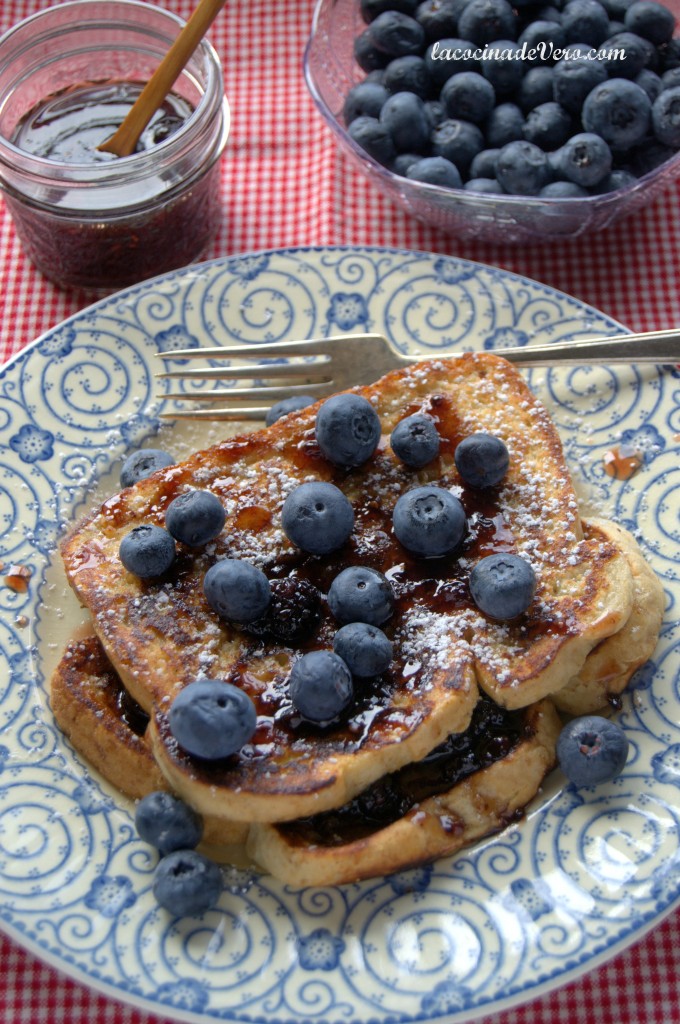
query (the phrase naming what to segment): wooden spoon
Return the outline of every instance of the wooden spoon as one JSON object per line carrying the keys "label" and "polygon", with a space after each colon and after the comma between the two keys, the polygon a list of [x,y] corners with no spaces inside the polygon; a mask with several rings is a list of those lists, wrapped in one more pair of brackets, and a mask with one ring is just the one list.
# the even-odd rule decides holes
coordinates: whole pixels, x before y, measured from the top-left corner
{"label": "wooden spoon", "polygon": [[111,153],[120,157],[130,155],[153,115],[157,111],[201,40],[227,0],[200,0],[198,5],[119,127],[113,135],[97,147],[99,151]]}

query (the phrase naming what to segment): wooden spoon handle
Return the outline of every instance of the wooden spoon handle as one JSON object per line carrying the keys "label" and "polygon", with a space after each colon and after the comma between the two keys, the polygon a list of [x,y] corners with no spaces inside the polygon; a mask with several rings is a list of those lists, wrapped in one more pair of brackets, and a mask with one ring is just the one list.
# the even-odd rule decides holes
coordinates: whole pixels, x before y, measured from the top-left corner
{"label": "wooden spoon handle", "polygon": [[99,151],[112,153],[118,156],[126,156],[132,153],[142,133],[160,106],[203,37],[227,0],[200,0],[199,4],[179,34],[116,132],[108,139],[97,147]]}

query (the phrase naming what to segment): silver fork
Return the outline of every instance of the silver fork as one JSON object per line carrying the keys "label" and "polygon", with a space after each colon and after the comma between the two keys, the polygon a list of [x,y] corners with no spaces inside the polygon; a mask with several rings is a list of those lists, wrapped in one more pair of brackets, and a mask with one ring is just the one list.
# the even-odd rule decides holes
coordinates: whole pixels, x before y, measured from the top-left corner
{"label": "silver fork", "polygon": [[[263,419],[273,402],[299,395],[308,395],[315,400],[357,385],[371,383],[389,371],[426,360],[457,358],[463,353],[438,357],[435,353],[405,356],[396,351],[385,337],[378,334],[350,334],[310,340],[179,350],[156,354],[165,360],[186,359],[251,360],[244,365],[166,371],[155,376],[166,379],[235,381],[254,380],[263,382],[251,387],[216,388],[208,392],[166,394],[165,399],[193,402],[217,402],[227,399],[230,404],[224,407],[164,412],[166,418],[188,418],[220,421]],[[680,364],[680,329],[658,331],[498,350],[497,354],[522,367],[571,365],[654,364]],[[267,362],[267,360],[292,359],[296,362]],[[246,406],[237,406],[242,401],[257,402]]]}

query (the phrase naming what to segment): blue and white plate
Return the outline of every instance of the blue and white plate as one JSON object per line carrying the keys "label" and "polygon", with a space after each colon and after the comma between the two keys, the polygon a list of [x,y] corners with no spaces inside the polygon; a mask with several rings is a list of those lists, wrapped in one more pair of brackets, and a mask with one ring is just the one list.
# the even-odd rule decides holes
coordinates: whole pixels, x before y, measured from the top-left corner
{"label": "blue and white plate", "polygon": [[[227,870],[221,904],[202,919],[174,919],[156,907],[150,890],[155,856],[135,835],[131,805],[91,772],[54,726],[49,703],[48,675],[82,616],[65,583],[54,548],[62,529],[92,501],[116,489],[121,456],[149,439],[181,458],[196,443],[217,439],[221,431],[159,426],[158,413],[172,407],[154,388],[155,353],[195,345],[262,342],[368,329],[385,334],[403,351],[449,352],[548,342],[622,330],[616,323],[571,297],[509,273],[449,257],[380,249],[331,248],[275,251],[209,262],[150,281],[99,302],[47,333],[0,371],[0,583],[13,563],[31,571],[25,594],[0,584],[0,915],[6,933],[77,980],[145,1009],[184,1021],[302,1022],[468,1021],[547,992],[637,940],[680,899],[680,458],[680,379],[676,368],[532,370],[531,383],[555,417],[585,508],[609,515],[635,532],[664,585],[667,609],[655,659],[636,676],[619,715],[632,745],[624,775],[608,785],[577,791],[554,772],[523,823],[451,859],[389,877],[337,888],[298,891],[243,867]],[[622,442],[640,451],[643,466],[627,481],[605,473],[604,454]]]}

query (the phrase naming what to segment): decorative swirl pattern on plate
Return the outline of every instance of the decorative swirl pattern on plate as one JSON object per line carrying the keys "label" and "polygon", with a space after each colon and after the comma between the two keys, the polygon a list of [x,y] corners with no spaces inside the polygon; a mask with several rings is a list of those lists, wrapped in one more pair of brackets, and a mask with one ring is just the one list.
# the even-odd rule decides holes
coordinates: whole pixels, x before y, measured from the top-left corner
{"label": "decorative swirl pattern on plate", "polygon": [[[633,752],[623,776],[611,786],[577,792],[554,774],[526,822],[460,855],[392,878],[333,889],[297,891],[246,870],[227,869],[220,906],[201,920],[175,920],[156,906],[150,890],[155,854],[135,836],[130,804],[88,774],[51,721],[45,676],[53,640],[66,630],[45,578],[62,525],[84,504],[91,481],[113,475],[115,460],[156,432],[164,399],[151,391],[155,352],[206,344],[252,343],[357,330],[381,331],[404,351],[453,352],[619,332],[617,323],[542,284],[451,257],[392,250],[341,248],[257,253],[191,267],[103,300],[45,335],[0,373],[0,561],[19,560],[33,572],[26,594],[0,590],[0,921],[35,952],[160,1014],[193,1021],[302,1022],[466,1020],[501,1009],[508,998],[532,997],[588,968],[595,954],[639,937],[680,895],[680,686],[678,672],[680,633],[678,386],[674,372],[580,369],[530,372],[530,383],[551,407],[575,476],[588,502],[637,532],[666,589],[667,607],[662,639],[652,661],[637,674],[620,717],[631,738]],[[640,451],[641,468],[630,481],[612,479],[602,461],[609,446],[623,441]]]}

